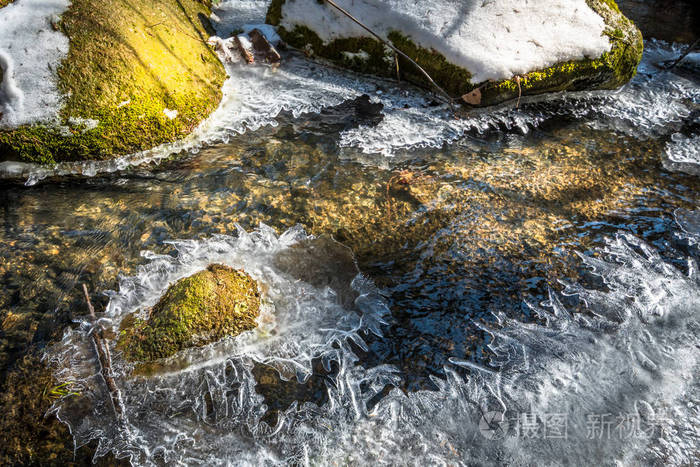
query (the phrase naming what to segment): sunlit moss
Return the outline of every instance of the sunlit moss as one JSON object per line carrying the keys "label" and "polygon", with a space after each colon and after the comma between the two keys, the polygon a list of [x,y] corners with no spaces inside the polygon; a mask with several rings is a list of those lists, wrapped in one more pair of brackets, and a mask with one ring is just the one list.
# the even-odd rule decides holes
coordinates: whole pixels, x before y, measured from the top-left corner
{"label": "sunlit moss", "polygon": [[[611,51],[597,58],[569,61],[509,79],[484,83],[472,83],[469,71],[451,63],[437,51],[422,48],[398,31],[389,32],[388,38],[393,45],[416,61],[452,97],[457,98],[479,87],[481,95],[480,105],[492,105],[521,96],[568,90],[614,89],[628,82],[634,75],[642,56],[643,44],[641,34],[631,21],[624,17],[613,0],[587,0],[589,5],[604,19],[606,26],[605,34],[609,36],[612,46]],[[338,39],[325,43],[309,28],[297,25],[291,32],[279,26],[280,36],[291,45],[332,61],[352,70],[389,77],[396,77],[396,70],[393,52],[378,41],[368,37],[358,38]],[[414,65],[399,57],[400,74],[403,79],[430,88],[430,83]],[[274,0],[268,10],[267,21],[275,26],[280,24],[284,0]],[[370,56],[366,61],[347,60],[343,52],[366,52]]]}
{"label": "sunlit moss", "polygon": [[123,324],[118,343],[118,348],[122,349],[126,358],[132,361],[150,361],[170,356],[185,348],[206,345],[227,336],[234,336],[256,327],[256,318],[259,314],[260,300],[257,283],[245,272],[222,265],[212,264],[206,269],[176,282],[170,287],[151,311],[147,320],[132,319]]}
{"label": "sunlit moss", "polygon": [[[59,88],[66,97],[65,104],[61,111],[61,125],[38,125],[21,127],[12,131],[0,132],[0,158],[46,163],[84,159],[102,159],[150,148],[183,137],[216,108],[221,98],[221,86],[225,77],[223,66],[207,44],[209,5],[195,0],[160,0],[149,2],[74,0],[58,26],[70,40],[69,53],[58,71]],[[96,121],[96,126],[91,128],[68,122],[76,118]],[[178,112],[172,120],[164,113],[166,109]]]}

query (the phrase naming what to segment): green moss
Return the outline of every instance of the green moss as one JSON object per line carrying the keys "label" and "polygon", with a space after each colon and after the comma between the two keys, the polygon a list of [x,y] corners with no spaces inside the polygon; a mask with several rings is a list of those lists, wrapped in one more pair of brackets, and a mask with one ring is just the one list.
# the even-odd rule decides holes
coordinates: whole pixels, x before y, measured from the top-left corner
{"label": "green moss", "polygon": [[117,345],[124,352],[125,358],[131,361],[147,362],[173,355],[178,351],[189,347],[206,345],[228,336],[233,336],[254,328],[256,324],[255,320],[259,313],[260,298],[256,282],[245,272],[222,265],[212,264],[208,268],[193,275],[182,279],[173,284],[153,308],[147,320],[125,320]]}
{"label": "green moss", "polygon": [[276,26],[280,25],[281,18],[281,14],[282,6],[285,2],[285,0],[272,0],[268,8],[266,16],[266,23]]}
{"label": "green moss", "polygon": [[14,1],[15,0],[0,0],[0,8],[2,8],[8,5]]}
{"label": "green moss", "polygon": [[587,0],[588,5],[600,14],[597,10],[599,8],[599,4],[604,4],[607,8],[613,12],[617,13],[621,13],[621,12],[615,0]]}
{"label": "green moss", "polygon": [[[612,50],[598,58],[564,62],[548,68],[534,71],[522,76],[495,82],[472,84],[469,71],[448,62],[438,51],[421,48],[400,32],[392,31],[388,37],[395,46],[412,58],[451,96],[459,97],[480,86],[481,105],[491,105],[519,97],[520,93],[528,95],[568,90],[614,89],[626,83],[634,76],[643,51],[643,43],[641,34],[631,21],[624,17],[613,0],[587,0],[588,4],[604,19],[606,26],[605,34],[609,36],[612,43]],[[280,36],[290,45],[330,60],[355,71],[391,77],[396,76],[393,52],[376,40],[369,38],[338,39],[326,44],[309,28],[297,25],[292,32],[279,26]],[[430,89],[430,84],[415,66],[403,59],[399,59],[401,78]],[[275,26],[280,24],[284,0],[273,0],[267,15],[267,21]],[[342,52],[356,53],[361,50],[369,55],[369,60],[348,59]]]}
{"label": "green moss", "polygon": [[[107,2],[96,0],[74,0],[58,25],[70,40],[69,53],[58,71],[59,88],[66,97],[59,126],[38,125],[21,127],[12,131],[0,132],[0,158],[45,163],[70,160],[103,159],[135,152],[179,139],[189,133],[216,108],[221,98],[221,89],[226,73],[215,54],[207,44],[209,4],[193,0],[161,0],[133,3],[126,0]],[[90,130],[68,122],[77,118],[97,120],[97,127]],[[177,110],[177,116],[171,120],[165,114],[164,109]]]}
{"label": "green moss", "polygon": [[623,15],[614,0],[586,0],[590,7],[604,18],[606,26],[605,34],[609,36],[612,43],[612,50],[601,58],[607,66],[613,70],[615,80],[610,83],[610,88],[614,88],[624,84],[634,77],[638,65],[642,58],[644,46],[642,34],[632,21]]}
{"label": "green moss", "polygon": [[[470,91],[475,87],[471,82],[471,75],[468,71],[449,62],[444,56],[433,50],[429,50],[418,46],[405,36],[393,30],[388,37],[397,48],[413,59],[449,94],[453,96],[460,96]],[[430,87],[430,83],[414,65],[400,57],[400,64],[401,76],[412,82]]]}

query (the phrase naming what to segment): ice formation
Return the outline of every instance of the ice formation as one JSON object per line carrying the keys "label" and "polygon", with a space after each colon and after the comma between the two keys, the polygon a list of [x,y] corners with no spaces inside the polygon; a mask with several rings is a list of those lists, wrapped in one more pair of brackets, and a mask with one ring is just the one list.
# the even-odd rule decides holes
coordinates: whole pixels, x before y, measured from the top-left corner
{"label": "ice formation", "polygon": [[[435,0],[428,2],[421,0],[337,0],[336,3],[384,38],[393,30],[403,33],[423,48],[436,50],[452,63],[467,69],[472,75],[472,83],[478,83],[491,79],[508,79],[515,75],[545,68],[564,61],[598,57],[611,48],[609,40],[602,34],[605,26],[602,18],[591,9],[584,0]],[[305,26],[319,35],[322,40],[328,42],[340,38],[369,36],[367,32],[327,4],[311,0],[287,0],[282,7],[281,25],[291,31],[297,26]]]}
{"label": "ice formation", "polygon": [[[455,465],[550,464],[559,462],[563,451],[572,464],[651,464],[684,465],[693,462],[694,448],[700,441],[700,393],[698,343],[698,213],[686,211],[676,213],[680,237],[689,239],[691,254],[684,271],[665,261],[653,247],[626,233],[610,239],[596,256],[582,256],[582,261],[606,284],[605,290],[587,288],[568,283],[561,294],[578,296],[588,307],[585,315],[569,311],[554,291],[546,303],[529,305],[541,321],[527,324],[503,317],[483,329],[492,335],[492,366],[488,368],[453,359],[445,369],[446,379],[433,378],[437,389],[405,393],[397,388],[385,393],[386,387],[401,384],[397,370],[390,365],[360,366],[355,345],[363,348],[362,330],[374,332],[381,340],[380,323],[389,316],[381,298],[361,276],[352,282],[361,316],[340,308],[332,290],[315,288],[279,271],[273,257],[309,238],[297,228],[278,237],[268,229],[199,241],[175,242],[177,257],[146,255],[149,260],[137,276],[122,278],[120,291],[112,293],[106,316],[116,328],[123,314],[154,301],[167,283],[213,260],[245,265],[271,285],[276,331],[198,350],[189,354],[187,369],[145,378],[120,378],[128,416],[128,430],[117,429],[94,365],[86,327],[70,332],[46,354],[59,379],[80,388],[84,398],[58,400],[54,410],[70,425],[78,445],[98,439],[97,457],[109,451],[138,465],[226,465],[234,459],[240,465],[283,464],[427,465],[450,463]],[[309,372],[314,356],[336,370],[326,377],[326,401],[320,406],[313,403],[294,403],[281,413],[274,427],[262,421],[267,407],[251,370],[254,361],[264,361],[286,371]],[[507,422],[498,433],[483,423],[484,413],[505,413]]]}
{"label": "ice formation", "polygon": [[0,127],[12,127],[39,122],[55,121],[62,104],[62,98],[57,86],[56,72],[68,52],[69,44],[68,38],[56,29],[53,25],[70,4],[69,0],[18,0],[0,9],[0,67],[3,71],[3,79],[0,88]]}
{"label": "ice formation", "polygon": [[[686,77],[661,70],[656,64],[676,59],[684,47],[651,40],[646,43],[645,54],[637,75],[627,86],[617,91],[582,92],[544,98],[544,105],[530,103],[526,98],[518,110],[509,106],[476,111],[457,120],[447,106],[433,106],[431,96],[409,86],[398,86],[396,82],[372,78],[320,65],[296,54],[286,55],[281,66],[275,70],[264,66],[247,66],[241,63],[226,63],[226,69],[230,77],[224,84],[222,102],[218,109],[190,135],[182,140],[146,151],[111,160],[61,163],[52,168],[12,162],[0,163],[0,178],[24,178],[30,186],[47,177],[74,174],[89,176],[99,173],[121,171],[140,164],[153,163],[182,151],[195,153],[203,146],[222,142],[265,126],[275,126],[289,118],[279,116],[284,112],[296,118],[306,113],[315,113],[366,93],[384,105],[384,119],[376,126],[361,126],[340,131],[338,145],[352,155],[359,152],[370,155],[362,159],[384,163],[382,156],[394,156],[416,148],[438,148],[471,134],[479,136],[494,131],[509,131],[525,133],[542,122],[559,116],[572,117],[598,128],[605,128],[643,138],[669,135],[669,129],[682,123],[690,115],[693,102],[700,102],[700,88]],[[214,22],[219,37],[228,37],[232,31],[251,28],[263,21],[268,2],[256,0],[225,0],[216,7]]]}
{"label": "ice formation", "polygon": [[700,135],[696,135],[687,137],[680,133],[673,133],[671,140],[666,146],[665,151],[664,165],[667,169],[681,171],[695,175],[700,175]]}

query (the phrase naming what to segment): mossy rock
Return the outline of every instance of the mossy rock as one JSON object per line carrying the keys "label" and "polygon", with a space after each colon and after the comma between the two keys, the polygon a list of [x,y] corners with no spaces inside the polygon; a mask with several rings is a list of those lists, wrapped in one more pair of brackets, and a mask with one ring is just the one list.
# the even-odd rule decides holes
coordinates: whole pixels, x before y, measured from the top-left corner
{"label": "mossy rock", "polygon": [[[640,32],[633,23],[622,14],[614,0],[586,0],[589,6],[604,19],[606,27],[604,32],[609,38],[612,46],[610,51],[597,58],[562,62],[546,69],[536,70],[505,80],[474,83],[468,70],[451,63],[437,51],[420,47],[401,31],[390,31],[387,37],[393,45],[416,61],[447,93],[456,98],[471,94],[470,104],[478,106],[493,105],[523,96],[563,91],[615,89],[627,83],[635,74],[643,52],[643,40]],[[278,31],[283,40],[292,46],[352,70],[391,78],[396,76],[396,65],[393,51],[380,42],[370,37],[339,38],[326,43],[313,31],[306,26],[296,25],[291,31],[280,25],[283,17],[285,0],[273,0],[268,10],[266,20],[270,24],[278,26]],[[434,89],[421,72],[405,59],[398,58],[401,78],[428,89]],[[358,53],[362,53],[363,59],[358,59]]]}
{"label": "mossy rock", "polygon": [[56,25],[69,39],[69,53],[56,72],[58,87],[65,98],[57,123],[38,124],[0,131],[0,160],[16,160],[48,164],[61,161],[106,159],[147,149],[185,137],[217,107],[222,97],[221,88],[226,76],[223,66],[213,50],[206,42],[212,31],[208,18],[211,14],[209,0],[176,0],[126,1],[74,0]]}
{"label": "mossy rock", "polygon": [[207,345],[228,336],[234,336],[256,327],[256,319],[259,314],[260,304],[260,296],[256,281],[243,271],[234,269],[224,265],[212,264],[206,269],[183,279],[170,286],[158,303],[153,307],[147,320],[140,320],[129,316],[123,321],[117,345],[127,360],[137,362],[151,362],[158,359],[168,357],[185,348]]}
{"label": "mossy rock", "polygon": [[549,68],[528,73],[520,77],[495,83],[488,83],[482,91],[482,105],[490,105],[516,98],[520,95],[536,95],[550,92],[616,89],[630,81],[636,74],[637,67],[641,61],[644,47],[642,35],[634,23],[623,15],[614,0],[586,0],[587,4],[604,19],[606,26],[604,33],[608,36],[612,45],[612,49],[598,58],[564,62]]}

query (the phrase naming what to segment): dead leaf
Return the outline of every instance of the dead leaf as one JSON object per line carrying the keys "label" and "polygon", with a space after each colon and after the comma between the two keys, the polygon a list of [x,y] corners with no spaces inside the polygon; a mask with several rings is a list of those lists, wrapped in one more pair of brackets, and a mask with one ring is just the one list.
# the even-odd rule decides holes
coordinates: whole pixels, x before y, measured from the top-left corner
{"label": "dead leaf", "polygon": [[468,104],[476,106],[481,104],[481,100],[482,96],[480,87],[462,96],[462,99]]}

